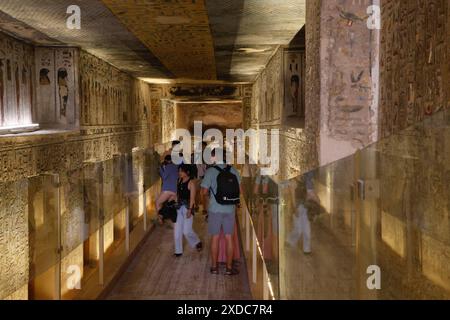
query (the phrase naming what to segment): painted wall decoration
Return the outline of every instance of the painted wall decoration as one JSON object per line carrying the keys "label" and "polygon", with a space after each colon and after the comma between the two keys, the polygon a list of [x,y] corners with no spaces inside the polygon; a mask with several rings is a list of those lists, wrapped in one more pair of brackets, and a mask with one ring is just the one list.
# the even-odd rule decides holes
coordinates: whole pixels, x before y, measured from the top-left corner
{"label": "painted wall decoration", "polygon": [[55,94],[55,68],[54,53],[52,49],[48,48],[41,48],[36,51],[36,65],[38,81],[38,86],[36,91],[37,101],[36,115],[38,122],[43,124],[56,122],[56,116],[55,111],[56,107]]}
{"label": "painted wall decoration", "polygon": [[428,117],[435,112],[450,107],[450,13],[448,1],[435,0],[423,1],[418,1],[413,4],[408,1],[381,0],[383,28],[381,35],[380,63],[380,136],[385,137],[409,126]]}
{"label": "painted wall decoration", "polygon": [[[298,175],[305,171],[309,166],[304,163],[310,158],[310,154],[306,152],[305,133],[299,128],[302,123],[299,117],[292,118],[287,121],[285,100],[284,94],[286,85],[284,67],[285,53],[283,49],[279,49],[261,74],[254,83],[251,98],[248,98],[251,102],[249,117],[252,129],[280,129],[280,171],[277,177],[281,179],[287,179]],[[244,102],[244,113],[246,107]]]}
{"label": "painted wall decoration", "polygon": [[[311,51],[309,61],[315,62],[306,66],[307,72],[318,75],[319,89],[320,130],[316,133],[320,138],[320,143],[317,147],[319,155],[319,164],[324,165],[343,158],[354,153],[358,149],[366,146],[377,140],[378,122],[378,85],[379,31],[369,29],[366,22],[363,18],[366,14],[367,8],[373,1],[365,0],[357,2],[350,0],[341,0],[338,7],[335,1],[322,1],[319,10],[320,33],[313,36],[315,41],[319,41],[320,47],[314,47],[315,51]],[[317,101],[312,101],[308,98],[308,102],[317,107]],[[312,47],[307,40],[307,49]],[[318,54],[318,59],[313,58]]]}
{"label": "painted wall decoration", "polygon": [[176,103],[170,100],[162,100],[161,108],[162,122],[162,143],[166,143],[172,141],[174,137],[176,126]]}
{"label": "painted wall decoration", "polygon": [[24,125],[32,123],[33,87],[34,53],[33,47],[1,33],[0,34],[0,127],[5,126]]}
{"label": "painted wall decoration", "polygon": [[106,125],[129,124],[134,123],[137,116],[134,112],[134,105],[132,102],[132,78],[128,75],[109,64],[83,51],[80,56],[81,97],[82,101],[81,105],[82,121],[82,125]]}
{"label": "painted wall decoration", "polygon": [[163,88],[158,86],[151,86],[151,112],[150,117],[151,129],[152,143],[162,143],[162,138],[161,134],[162,134],[161,104],[161,99],[163,96]]}
{"label": "painted wall decoration", "polygon": [[304,51],[296,51],[286,50],[284,53],[284,97],[283,120],[284,124],[291,127],[304,127],[305,109],[305,104],[304,100],[305,94],[305,55]]}
{"label": "painted wall decoration", "polygon": [[257,123],[261,125],[281,125],[281,117],[283,102],[283,91],[282,58],[282,50],[278,50],[272,58],[264,70],[256,80],[253,87],[253,98],[254,110],[252,113],[252,123],[255,124]]}
{"label": "painted wall decoration", "polygon": [[[149,147],[150,122],[145,115],[151,109],[150,90],[148,85],[121,72],[104,62],[86,53],[82,53],[81,64],[77,50],[69,48],[36,48],[36,55],[33,47],[16,40],[0,34],[0,124],[23,121],[31,117],[31,111],[37,116],[36,121],[51,125],[57,124],[64,128],[73,120],[76,124],[82,115],[77,111],[81,101],[84,108],[83,125],[80,132],[61,132],[50,135],[0,136],[0,233],[0,298],[27,299],[30,270],[29,256],[34,250],[29,240],[28,203],[30,189],[22,179],[50,172],[59,173],[63,184],[61,202],[62,208],[61,219],[62,242],[64,254],[61,264],[62,270],[66,270],[69,265],[83,265],[83,248],[80,244],[83,228],[84,216],[83,191],[78,182],[82,165],[87,161],[101,161],[110,159],[115,155],[130,153],[135,147],[144,148]],[[64,271],[60,276],[63,284],[62,294],[68,291],[65,286],[68,275]],[[77,87],[79,81],[83,87],[83,100],[78,99]],[[111,228],[104,235],[109,238]],[[117,126],[109,126],[104,124],[120,124]]]}
{"label": "painted wall decoration", "polygon": [[28,271],[29,263],[28,217],[27,194],[28,185],[27,181],[23,180],[13,183],[0,183],[0,190],[1,194],[0,201],[0,250],[1,254],[0,265],[0,300],[7,299],[27,299],[28,295],[28,283],[29,275]]}
{"label": "painted wall decoration", "polygon": [[69,127],[75,126],[79,123],[78,116],[77,103],[79,99],[79,91],[77,79],[78,73],[78,49],[72,48],[52,48],[38,47],[36,50],[36,81],[37,85],[36,92],[37,99],[36,104],[36,117],[39,123],[44,126]]}

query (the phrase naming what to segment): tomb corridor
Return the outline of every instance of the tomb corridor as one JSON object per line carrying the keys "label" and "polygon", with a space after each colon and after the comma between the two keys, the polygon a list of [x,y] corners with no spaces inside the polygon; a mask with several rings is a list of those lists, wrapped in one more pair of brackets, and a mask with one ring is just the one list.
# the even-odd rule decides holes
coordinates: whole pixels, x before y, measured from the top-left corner
{"label": "tomb corridor", "polygon": [[[152,0],[132,1],[110,0],[0,0],[0,300],[273,300],[360,299],[365,300],[450,299],[450,2],[446,0],[204,0],[174,1]],[[226,147],[243,148],[245,163],[234,164],[242,178],[241,204],[236,210],[235,240],[239,252],[235,262],[240,274],[225,278],[222,264],[218,275],[210,275],[210,239],[203,205],[194,217],[194,228],[205,245],[201,253],[187,247],[182,258],[173,257],[173,224],[159,225],[155,202],[162,189],[158,169],[173,140],[183,140],[179,133],[216,145],[219,134],[225,137]],[[236,143],[226,135],[228,131],[246,134],[242,144]]]}

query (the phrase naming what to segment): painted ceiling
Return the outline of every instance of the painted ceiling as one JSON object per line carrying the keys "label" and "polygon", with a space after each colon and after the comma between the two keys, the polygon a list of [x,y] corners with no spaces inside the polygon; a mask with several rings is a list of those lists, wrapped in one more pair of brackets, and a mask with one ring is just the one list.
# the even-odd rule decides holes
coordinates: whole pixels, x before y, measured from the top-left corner
{"label": "painted ceiling", "polygon": [[203,1],[160,1],[148,0],[134,1],[112,0],[102,0],[128,29],[132,31],[162,62],[170,70],[179,78],[188,78],[210,80],[216,80],[216,75],[213,42],[209,25],[208,15]]}
{"label": "painted ceiling", "polygon": [[[305,21],[305,0],[88,0],[0,0],[0,28],[14,35],[42,45],[69,45],[78,46],[123,70],[137,77],[170,79],[219,80],[235,82],[252,82],[266,64],[279,45],[287,45],[303,26]],[[81,30],[70,30],[66,28],[67,8],[71,5],[78,5],[81,9]]]}

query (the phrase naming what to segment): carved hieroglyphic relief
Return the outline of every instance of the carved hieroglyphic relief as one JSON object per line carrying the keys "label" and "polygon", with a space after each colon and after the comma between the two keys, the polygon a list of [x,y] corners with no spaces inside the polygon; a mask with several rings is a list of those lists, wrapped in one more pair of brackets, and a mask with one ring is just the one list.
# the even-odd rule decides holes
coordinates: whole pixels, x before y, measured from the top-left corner
{"label": "carved hieroglyphic relief", "polygon": [[403,1],[381,0],[383,28],[381,38],[380,95],[380,135],[384,137],[403,129],[412,124],[419,121],[441,109],[449,107],[450,78],[450,19],[449,2],[444,0],[416,1]]}
{"label": "carved hieroglyphic relief", "polygon": [[22,180],[14,183],[0,183],[0,190],[0,257],[0,299],[11,297],[15,299],[27,299],[27,293],[29,258],[28,225],[28,190],[27,181]]}
{"label": "carved hieroglyphic relief", "polygon": [[150,119],[151,127],[152,143],[162,143],[162,138],[161,134],[162,132],[161,125],[162,127],[161,106],[161,99],[163,96],[163,88],[159,86],[151,86],[151,112]]}
{"label": "carved hieroglyphic relief", "polygon": [[374,95],[372,91],[372,81],[377,81],[372,71],[373,64],[375,60],[373,56],[377,51],[378,45],[374,40],[374,34],[378,30],[369,30],[365,19],[367,8],[373,2],[368,0],[358,1],[358,2],[350,0],[337,3],[333,1],[323,1],[321,11],[321,48],[320,55],[321,85],[321,147],[320,152],[321,165],[337,160],[353,153],[359,148],[366,146],[373,142],[377,127],[373,120],[371,113],[376,111],[371,110],[372,102]]}
{"label": "carved hieroglyphic relief", "polygon": [[[49,211],[56,203],[56,193],[48,193],[46,204],[39,189],[18,185],[23,182],[14,182],[26,177],[31,177],[46,173],[59,173],[61,180],[61,242],[62,246],[61,267],[62,295],[69,293],[65,283],[68,278],[67,267],[71,265],[83,266],[83,239],[86,217],[84,178],[81,169],[85,161],[100,161],[111,159],[114,155],[128,153],[135,147],[150,147],[150,126],[151,98],[149,85],[131,77],[89,54],[82,53],[81,64],[75,49],[58,48],[49,50],[41,47],[36,57],[33,48],[0,35],[0,76],[2,106],[6,103],[17,106],[15,102],[26,103],[25,99],[15,93],[25,93],[24,84],[32,90],[32,84],[41,87],[36,99],[44,103],[34,109],[44,123],[49,124],[65,117],[64,123],[71,124],[69,117],[78,123],[81,115],[78,111],[80,102],[73,84],[82,84],[83,126],[80,132],[62,132],[44,135],[38,134],[0,137],[0,216],[0,278],[0,298],[28,299],[28,275],[44,268],[49,259],[37,260],[35,253],[47,252],[45,247],[35,246],[47,243],[50,247],[51,257],[55,257],[56,244],[49,241],[37,241],[28,231],[28,199],[35,199],[31,208],[34,222],[45,224],[45,217],[53,235],[56,229],[49,219],[56,211]],[[47,284],[41,293],[46,296],[54,294],[49,278],[54,271],[49,269],[37,280]],[[113,238],[114,223],[110,218],[105,229],[105,249],[109,246]],[[99,242],[95,233],[92,243],[92,259],[99,255],[95,247]],[[36,263],[34,268],[29,268],[29,253]],[[90,227],[96,228],[95,213]],[[96,207],[87,205],[91,213]],[[33,245],[28,249],[29,236]],[[23,87],[19,90],[14,90],[18,84]],[[79,64],[81,79],[77,76]],[[52,205],[44,210],[44,204]],[[95,192],[90,192],[95,201]],[[114,193],[122,194],[120,189]],[[29,65],[20,61],[29,61]],[[45,232],[41,236],[51,235]],[[42,105],[50,108],[41,109]],[[24,114],[16,113],[24,118]]]}
{"label": "carved hieroglyphic relief", "polygon": [[299,128],[304,126],[305,110],[305,105],[304,101],[305,93],[305,54],[304,50],[286,50],[284,53],[284,97],[283,120],[284,124],[290,127],[295,127]]}
{"label": "carved hieroglyphic relief", "polygon": [[28,124],[32,123],[33,88],[34,48],[27,44],[23,43],[0,32],[0,126],[10,126]]}
{"label": "carved hieroglyphic relief", "polygon": [[135,118],[133,105],[131,102],[131,96],[132,78],[109,64],[99,59],[94,56],[82,51],[80,57],[80,71],[82,99],[81,105],[82,107],[82,125],[98,125],[129,124],[134,123]]}
{"label": "carved hieroglyphic relief", "polygon": [[257,79],[254,84],[253,100],[254,108],[254,112],[252,115],[252,122],[262,125],[281,125],[281,116],[283,101],[283,82],[282,69],[283,61],[282,63],[283,53],[280,48],[274,55],[264,70]]}
{"label": "carved hieroglyphic relief", "polygon": [[170,100],[162,100],[161,108],[162,124],[162,143],[167,143],[174,139],[174,137],[176,126],[176,103]]}
{"label": "carved hieroglyphic relief", "polygon": [[41,124],[49,126],[75,126],[78,122],[78,111],[77,109],[79,97],[78,82],[78,49],[72,48],[54,48],[36,47],[35,52],[36,56],[35,60],[36,66],[36,108],[35,112],[37,121]]}
{"label": "carved hieroglyphic relief", "polygon": [[244,116],[243,120],[244,130],[248,130],[251,126],[252,122],[252,94],[253,92],[252,85],[246,85],[242,88],[243,92],[243,96],[242,100],[243,108],[243,116]]}
{"label": "carved hieroglyphic relief", "polygon": [[321,25],[320,12],[322,0],[306,1],[306,52],[309,52],[306,56],[306,70],[305,101],[306,106],[305,115],[305,128],[306,144],[304,154],[307,158],[306,162],[309,169],[312,169],[318,165],[319,128],[320,118],[320,67],[320,35]]}
{"label": "carved hieroglyphic relief", "polygon": [[76,108],[78,100],[78,79],[77,75],[78,61],[78,50],[67,48],[55,49],[55,51],[56,91],[56,118],[58,123],[65,124],[74,125],[76,121],[77,112]]}
{"label": "carved hieroglyphic relief", "polygon": [[284,86],[285,84],[283,72],[284,53],[283,49],[279,49],[256,81],[253,87],[251,110],[249,117],[251,122],[251,127],[255,129],[280,129],[280,141],[279,145],[280,157],[280,171],[277,178],[284,179],[290,178],[304,172],[308,167],[304,162],[310,157],[305,146],[305,135],[303,130],[292,127],[287,121],[282,121],[282,116],[284,112]]}

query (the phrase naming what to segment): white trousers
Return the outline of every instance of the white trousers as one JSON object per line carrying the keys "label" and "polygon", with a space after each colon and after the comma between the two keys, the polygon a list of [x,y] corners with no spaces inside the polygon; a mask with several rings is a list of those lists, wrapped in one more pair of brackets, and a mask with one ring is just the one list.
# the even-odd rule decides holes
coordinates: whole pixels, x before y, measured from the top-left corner
{"label": "white trousers", "polygon": [[200,244],[200,240],[198,236],[193,230],[193,215],[188,219],[186,218],[187,210],[186,206],[182,206],[181,208],[177,210],[177,222],[175,223],[174,232],[175,254],[183,254],[183,235],[185,236],[189,244],[194,249],[199,242]]}
{"label": "white trousers", "polygon": [[307,209],[303,205],[299,205],[297,209],[297,213],[293,219],[293,229],[288,237],[288,241],[291,246],[295,247],[302,236],[303,238],[303,250],[306,254],[311,252],[311,227],[310,222],[307,215]]}

